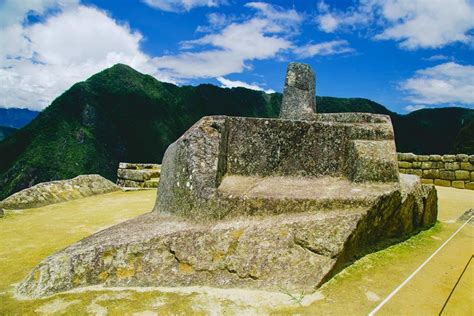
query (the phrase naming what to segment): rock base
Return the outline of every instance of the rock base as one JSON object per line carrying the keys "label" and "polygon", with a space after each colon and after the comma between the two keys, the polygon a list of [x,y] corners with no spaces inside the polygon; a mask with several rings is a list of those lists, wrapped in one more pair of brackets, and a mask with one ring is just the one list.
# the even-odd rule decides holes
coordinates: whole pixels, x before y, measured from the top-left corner
{"label": "rock base", "polygon": [[112,192],[120,190],[120,188],[112,182],[99,175],[81,175],[72,179],[55,181],[40,183],[16,193],[8,197],[4,200],[0,202],[0,209],[25,209],[45,206],[48,205],[77,199],[94,195]]}
{"label": "rock base", "polygon": [[264,216],[249,216],[218,221],[197,222],[174,215],[164,215],[157,212],[152,212],[97,233],[43,260],[21,283],[16,290],[19,295],[32,298],[45,296],[79,287],[101,284],[105,286],[193,286],[198,285],[225,288],[237,287],[254,289],[299,291],[312,292],[341,269],[369,251],[392,243],[433,225],[437,215],[437,197],[435,187],[422,185],[416,176],[402,175],[400,185],[380,194],[370,206],[316,211]]}

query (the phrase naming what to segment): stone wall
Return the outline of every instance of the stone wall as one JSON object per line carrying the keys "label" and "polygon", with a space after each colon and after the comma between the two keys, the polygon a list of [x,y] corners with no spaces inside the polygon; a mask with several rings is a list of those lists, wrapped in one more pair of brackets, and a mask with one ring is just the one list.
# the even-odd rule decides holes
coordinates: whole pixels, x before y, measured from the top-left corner
{"label": "stone wall", "polygon": [[119,168],[117,172],[117,185],[122,187],[133,188],[157,188],[159,180],[161,169],[161,164],[139,163],[126,163],[122,162],[119,164]]}
{"label": "stone wall", "polygon": [[416,155],[412,153],[398,153],[398,161],[399,169],[400,173],[413,174],[420,176],[423,183],[428,184],[433,184],[441,186],[452,187],[463,189],[469,189],[474,190],[474,155],[456,154],[458,155]]}

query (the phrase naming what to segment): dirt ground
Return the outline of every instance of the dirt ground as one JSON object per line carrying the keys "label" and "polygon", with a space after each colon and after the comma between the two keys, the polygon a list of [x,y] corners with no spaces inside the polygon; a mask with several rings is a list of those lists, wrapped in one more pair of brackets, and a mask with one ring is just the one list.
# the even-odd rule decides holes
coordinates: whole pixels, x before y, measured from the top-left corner
{"label": "dirt ground", "polygon": [[[227,315],[284,314],[367,315],[414,271],[461,226],[456,220],[466,209],[474,208],[474,191],[438,187],[439,205],[439,223],[434,227],[415,236],[404,242],[364,257],[338,274],[314,294],[254,291],[236,289],[224,290],[199,287],[177,288],[167,288],[105,289],[96,287],[56,295],[44,299],[32,300],[16,300],[13,295],[14,286],[43,258],[97,231],[151,210],[156,196],[156,190],[143,191],[117,192],[24,211],[8,211],[0,223],[0,315],[50,314],[97,315],[161,315],[165,314],[184,315]],[[441,249],[425,267],[381,308],[377,315],[439,315],[474,315],[474,260],[470,260],[474,252],[474,223],[467,225]]]}

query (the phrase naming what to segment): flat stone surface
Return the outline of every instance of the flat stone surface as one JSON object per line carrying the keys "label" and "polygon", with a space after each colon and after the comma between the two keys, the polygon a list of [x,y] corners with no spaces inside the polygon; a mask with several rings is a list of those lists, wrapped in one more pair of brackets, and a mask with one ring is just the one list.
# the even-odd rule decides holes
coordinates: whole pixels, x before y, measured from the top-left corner
{"label": "flat stone surface", "polygon": [[245,196],[249,198],[255,197],[256,198],[266,197],[272,199],[319,200],[352,200],[371,201],[383,194],[389,193],[394,190],[394,185],[389,183],[353,183],[345,178],[327,177],[251,177],[231,175],[223,178],[218,190],[222,193],[228,195],[238,195]]}

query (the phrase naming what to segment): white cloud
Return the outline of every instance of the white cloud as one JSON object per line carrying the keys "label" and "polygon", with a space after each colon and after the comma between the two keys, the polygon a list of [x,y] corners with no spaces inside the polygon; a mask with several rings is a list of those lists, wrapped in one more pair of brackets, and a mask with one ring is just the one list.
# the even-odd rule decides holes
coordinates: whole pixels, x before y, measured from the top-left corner
{"label": "white cloud", "polygon": [[414,76],[404,81],[400,84],[400,88],[408,94],[408,100],[414,103],[431,105],[434,104],[459,103],[467,105],[474,105],[474,65],[462,65],[452,62],[448,62],[429,68],[418,70]]}
{"label": "white cloud", "polygon": [[428,107],[425,105],[418,104],[416,105],[409,105],[404,107],[404,110],[408,112],[411,112],[419,110],[426,108]]}
{"label": "white cloud", "polygon": [[256,10],[255,16],[240,22],[234,22],[214,32],[195,40],[181,42],[183,49],[187,50],[201,48],[198,52],[187,51],[174,55],[169,55],[155,58],[154,61],[161,72],[166,73],[178,80],[192,78],[218,77],[233,73],[241,72],[251,66],[247,63],[254,60],[261,60],[276,57],[279,53],[289,50],[293,45],[289,37],[295,33],[302,19],[295,10],[287,10],[266,4],[253,2],[245,5]]}
{"label": "white cloud", "polygon": [[425,58],[423,58],[423,60],[430,61],[442,61],[450,59],[453,59],[449,57],[441,54],[436,54],[438,55],[433,55],[429,57]]}
{"label": "white cloud", "polygon": [[310,44],[296,48],[294,51],[300,58],[305,58],[312,57],[317,55],[322,56],[349,53],[354,51],[349,45],[348,41],[344,40],[336,40],[314,44]]}
{"label": "white cloud", "polygon": [[216,13],[209,13],[208,15],[207,13],[207,18],[209,25],[205,26],[201,25],[197,27],[196,32],[201,32],[206,33],[214,31],[219,29],[232,22],[235,19],[232,17],[230,17],[224,14]]}
{"label": "white cloud", "polygon": [[327,13],[318,17],[318,21],[320,25],[320,29],[328,33],[334,32],[338,27],[340,24],[339,19],[331,14],[332,13]]}
{"label": "white cloud", "polygon": [[223,4],[225,4],[228,2],[225,0],[143,0],[144,3],[154,8],[170,12],[178,12],[189,11],[195,8],[200,7],[216,7]]}
{"label": "white cloud", "polygon": [[[366,25],[373,19],[372,14],[373,14],[371,9],[365,5],[360,5],[356,8],[350,6],[345,12],[336,10],[331,10],[329,6],[323,1],[318,2],[318,11],[319,13],[316,17],[316,22],[318,23],[320,30],[321,30],[327,33],[331,33],[338,30],[357,27],[362,25]],[[364,0],[360,0],[361,2],[365,2]]]}
{"label": "white cloud", "polygon": [[24,0],[20,1],[16,0],[5,0],[0,2],[0,29],[11,25],[20,24],[24,21],[25,17],[29,14],[42,15],[48,10],[54,9],[63,8],[76,5],[80,0]]}
{"label": "white cloud", "polygon": [[468,43],[473,39],[468,33],[474,26],[474,3],[468,0],[432,0],[428,1],[424,0],[409,0],[399,1],[391,0],[385,2],[382,6],[382,11],[384,16],[389,23],[389,27],[375,37],[377,39],[392,39],[400,42],[400,46],[407,49],[426,48],[438,48],[454,42],[459,42]]}
{"label": "white cloud", "polygon": [[327,5],[320,6],[320,13],[317,19],[320,29],[327,32],[332,32],[345,27],[356,27],[365,26],[378,27],[382,30],[372,38],[379,40],[394,40],[399,42],[400,47],[406,49],[431,48],[438,48],[456,42],[470,44],[474,40],[470,33],[474,27],[474,3],[469,0],[360,0],[355,8],[350,8],[345,12],[335,10],[331,11]]}
{"label": "white cloud", "polygon": [[245,88],[259,91],[263,91],[269,94],[271,93],[275,93],[275,91],[271,89],[265,89],[256,84],[249,84],[241,81],[235,80],[237,81],[230,80],[223,77],[217,77],[216,79],[221,83],[221,87],[226,88],[242,87]]}
{"label": "white cloud", "polygon": [[[0,107],[27,107],[33,109],[41,109],[50,104],[53,99],[76,82],[84,80],[96,72],[120,62],[125,63],[143,72],[150,73],[161,79],[168,79],[156,72],[150,57],[141,52],[139,45],[143,36],[138,32],[132,31],[127,25],[119,24],[103,11],[93,8],[79,5],[59,6],[51,1],[41,8],[41,13],[49,9],[48,5],[55,8],[61,8],[53,15],[48,15],[43,17],[40,22],[29,25],[22,23],[23,19],[18,18],[12,19],[13,24],[0,28],[0,65]],[[22,9],[25,15],[30,11]]]}

